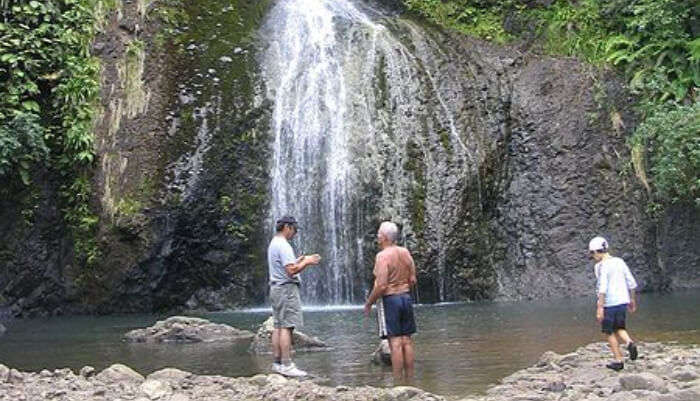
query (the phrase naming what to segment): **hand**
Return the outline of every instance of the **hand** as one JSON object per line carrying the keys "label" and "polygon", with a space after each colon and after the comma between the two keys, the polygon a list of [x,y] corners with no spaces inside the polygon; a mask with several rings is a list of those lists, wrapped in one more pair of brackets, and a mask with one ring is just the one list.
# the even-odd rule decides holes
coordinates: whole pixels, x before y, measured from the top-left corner
{"label": "hand", "polygon": [[316,254],[312,254],[314,255],[305,256],[305,259],[306,257],[308,261],[307,263],[312,265],[316,265],[320,262],[321,258],[320,255]]}
{"label": "hand", "polygon": [[628,304],[627,308],[630,313],[634,313],[636,311],[637,307],[636,302],[635,300],[630,300],[632,301]]}
{"label": "hand", "polygon": [[597,307],[596,316],[598,323],[601,323],[604,317],[603,308],[604,307]]}
{"label": "hand", "polygon": [[371,304],[365,304],[364,307],[364,313],[367,318],[370,314],[370,313],[372,306]]}

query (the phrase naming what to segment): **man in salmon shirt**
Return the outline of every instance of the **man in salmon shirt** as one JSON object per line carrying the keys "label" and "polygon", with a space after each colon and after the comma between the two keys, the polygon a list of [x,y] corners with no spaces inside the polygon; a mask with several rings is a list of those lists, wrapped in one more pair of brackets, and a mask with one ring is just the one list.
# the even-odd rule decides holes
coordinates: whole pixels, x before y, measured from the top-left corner
{"label": "man in salmon shirt", "polygon": [[417,332],[413,310],[413,301],[410,291],[417,281],[414,261],[409,251],[405,248],[396,245],[398,234],[398,227],[392,222],[385,221],[380,225],[377,235],[377,243],[382,250],[377,254],[373,273],[375,277],[374,287],[364,307],[365,315],[369,315],[372,306],[381,296],[381,301],[378,305],[378,312],[380,331],[380,337],[389,339],[392,366],[394,378],[398,380],[409,380],[413,377],[414,369],[414,350],[411,335]]}

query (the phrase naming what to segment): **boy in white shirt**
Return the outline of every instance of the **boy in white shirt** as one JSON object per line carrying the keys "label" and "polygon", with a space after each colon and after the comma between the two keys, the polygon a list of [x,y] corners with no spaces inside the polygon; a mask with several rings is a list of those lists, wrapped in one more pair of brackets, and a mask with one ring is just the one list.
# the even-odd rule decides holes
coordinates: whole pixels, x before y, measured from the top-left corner
{"label": "boy in white shirt", "polygon": [[635,312],[636,306],[635,291],[637,284],[624,260],[620,258],[611,256],[608,251],[608,242],[602,237],[594,237],[589,244],[589,251],[592,258],[596,261],[595,270],[597,281],[597,292],[598,296],[596,316],[597,320],[601,325],[602,331],[606,336],[615,359],[605,367],[618,371],[624,369],[623,357],[619,345],[621,341],[626,344],[631,360],[638,359],[638,349],[626,330],[626,311]]}

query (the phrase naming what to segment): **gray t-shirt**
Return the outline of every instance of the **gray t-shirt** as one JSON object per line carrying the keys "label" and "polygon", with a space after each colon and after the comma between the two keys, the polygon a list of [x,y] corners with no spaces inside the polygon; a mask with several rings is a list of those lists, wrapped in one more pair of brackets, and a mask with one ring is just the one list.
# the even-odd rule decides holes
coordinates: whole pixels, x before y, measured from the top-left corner
{"label": "gray t-shirt", "polygon": [[278,285],[290,282],[296,283],[300,283],[299,275],[298,274],[290,278],[285,269],[285,265],[294,264],[296,261],[292,247],[284,237],[276,235],[272,239],[268,248],[268,263],[270,284],[274,284]]}

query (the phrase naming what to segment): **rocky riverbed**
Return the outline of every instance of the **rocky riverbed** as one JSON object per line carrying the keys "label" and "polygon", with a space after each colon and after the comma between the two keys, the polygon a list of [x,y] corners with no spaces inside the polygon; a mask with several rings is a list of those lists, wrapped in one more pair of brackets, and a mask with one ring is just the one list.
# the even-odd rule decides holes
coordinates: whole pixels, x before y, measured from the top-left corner
{"label": "rocky riverbed", "polygon": [[700,348],[696,346],[671,345],[658,343],[643,343],[639,344],[640,356],[636,361],[625,360],[625,369],[617,373],[604,367],[610,360],[611,354],[606,343],[594,343],[578,349],[574,352],[562,355],[549,351],[544,353],[536,364],[526,369],[521,370],[501,380],[501,383],[489,389],[486,396],[478,398],[466,398],[461,401],[552,400],[562,400],[653,401],[700,401]]}
{"label": "rocky riverbed", "polygon": [[[294,399],[315,400],[438,401],[446,398],[411,387],[396,387],[388,389],[369,387],[326,386],[309,380],[303,381],[288,379],[275,374],[262,374],[251,377],[202,376],[175,369],[163,369],[145,377],[123,365],[114,365],[98,373],[92,367],[84,367],[77,374],[69,369],[35,372],[23,372],[0,365],[0,400],[26,401],[45,400],[78,401],[133,400],[138,401],[179,401],[290,400]],[[640,343],[640,358],[636,361],[627,361],[622,372],[614,372],[603,367],[609,357],[607,345],[596,342],[565,355],[547,352],[533,366],[514,373],[487,391],[486,395],[471,397],[465,394],[461,401],[547,400],[678,401],[695,401],[700,399],[700,348],[696,346],[671,345],[656,343]]]}

